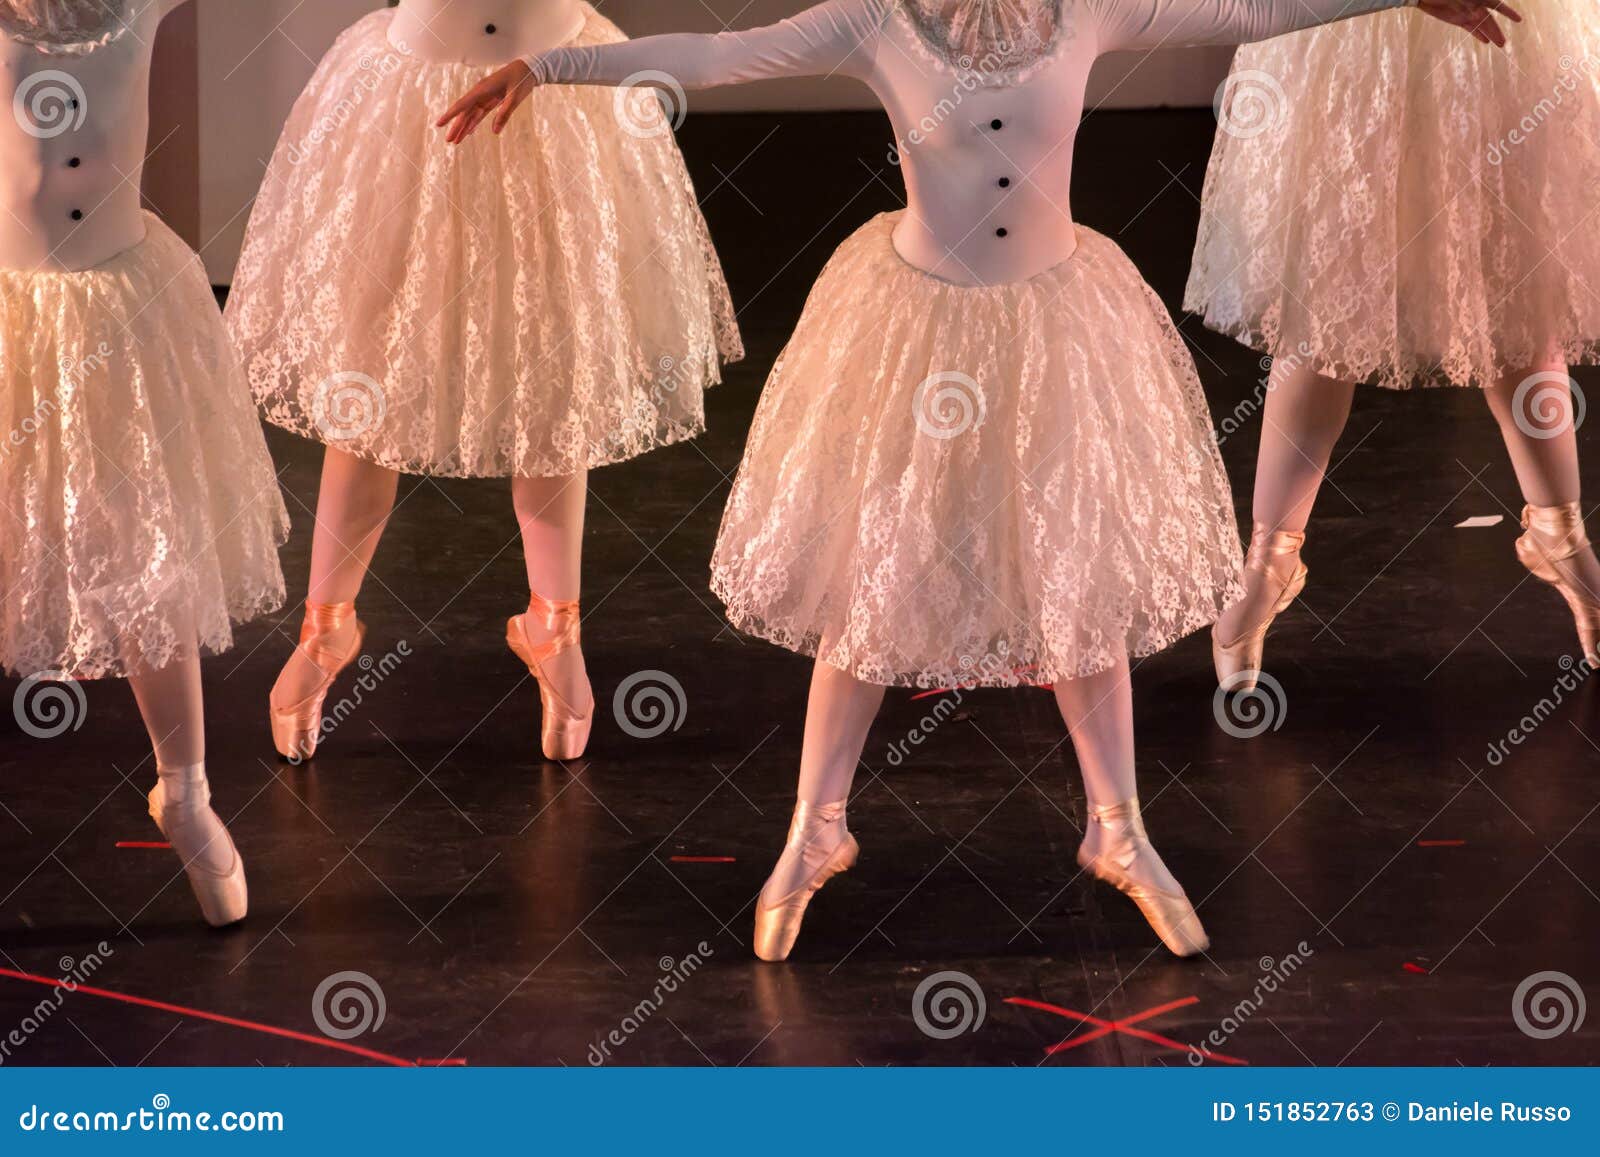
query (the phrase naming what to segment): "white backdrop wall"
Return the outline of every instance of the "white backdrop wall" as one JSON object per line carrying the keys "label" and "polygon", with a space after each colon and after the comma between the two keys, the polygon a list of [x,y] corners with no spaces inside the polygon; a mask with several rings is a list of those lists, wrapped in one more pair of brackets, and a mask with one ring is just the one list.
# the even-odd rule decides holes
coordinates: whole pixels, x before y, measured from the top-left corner
{"label": "white backdrop wall", "polygon": [[[249,208],[291,105],[336,34],[365,13],[384,6],[381,0],[216,0],[198,5],[199,187],[201,250],[214,283],[230,282]],[[1108,59],[1095,71],[1089,100],[1111,107],[1196,106],[1208,105],[1227,68],[1230,50],[1182,50]],[[596,0],[596,6],[633,36],[670,31],[716,31],[757,26],[784,18],[808,7],[812,0]],[[840,79],[832,81],[776,81],[691,95],[691,111],[726,111],[873,108],[870,94],[854,81]]]}

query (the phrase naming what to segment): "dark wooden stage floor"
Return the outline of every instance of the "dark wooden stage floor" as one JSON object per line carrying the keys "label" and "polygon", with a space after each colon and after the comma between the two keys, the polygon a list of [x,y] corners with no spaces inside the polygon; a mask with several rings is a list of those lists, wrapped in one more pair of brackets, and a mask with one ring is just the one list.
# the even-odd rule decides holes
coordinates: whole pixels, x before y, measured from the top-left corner
{"label": "dark wooden stage floor", "polygon": [[[271,756],[265,696],[299,626],[296,610],[243,629],[238,650],[208,663],[211,779],[250,869],[252,915],[235,931],[206,931],[169,852],[116,846],[157,838],[141,797],[153,775],[130,695],[122,684],[89,685],[83,728],[46,741],[23,737],[7,717],[0,753],[0,968],[55,978],[97,952],[94,987],[307,1034],[305,1041],[78,991],[41,1016],[46,987],[0,975],[0,1036],[6,1064],[367,1064],[329,1046],[313,1012],[318,986],[338,973],[364,973],[383,994],[383,1024],[346,1042],[394,1058],[497,1064],[1189,1064],[1186,1052],[1117,1030],[1046,1057],[1046,1048],[1086,1028],[1016,997],[1115,1021],[1172,1004],[1137,1027],[1258,1065],[1587,1063],[1596,1059],[1597,1023],[1543,1040],[1520,1029],[1513,999],[1527,977],[1557,971],[1600,994],[1600,704],[1594,684],[1561,691],[1574,642],[1566,608],[1519,569],[1511,549],[1520,499],[1486,407],[1470,393],[1362,394],[1307,548],[1312,586],[1274,634],[1268,665],[1284,690],[1278,728],[1244,740],[1219,727],[1204,636],[1141,664],[1136,679],[1143,793],[1158,846],[1197,900],[1215,945],[1205,960],[1175,962],[1122,898],[1079,877],[1073,861],[1084,798],[1052,699],[1041,690],[921,699],[893,691],[867,751],[851,822],[864,847],[860,867],[821,894],[791,963],[762,966],[749,952],[752,903],[783,837],[797,766],[807,662],[729,631],[705,585],[711,544],[762,381],[828,252],[859,223],[902,198],[882,117],[855,115],[693,117],[681,134],[739,303],[751,356],[713,396],[707,437],[594,475],[586,572],[586,643],[602,711],[589,759],[565,768],[538,758],[535,687],[502,645],[503,622],[527,593],[505,485],[409,480],[363,604],[374,659],[409,649],[308,767],[290,768]],[[1079,150],[1078,217],[1121,243],[1174,308],[1185,274],[1213,119],[1204,113],[1103,113],[1088,120]],[[1218,417],[1246,408],[1223,448],[1244,514],[1259,420],[1247,412],[1262,373],[1256,356],[1182,318]],[[306,441],[271,437],[297,528],[284,560],[294,598],[302,596],[320,454]],[[612,719],[613,694],[639,672],[660,672],[683,689],[678,727],[650,739],[627,736]],[[947,971],[984,1013],[953,1036],[913,1011],[919,985]],[[932,712],[942,721],[908,759],[890,752]],[[1505,516],[1489,529],[1454,527],[1481,514]],[[1579,435],[1599,478],[1594,428]]]}

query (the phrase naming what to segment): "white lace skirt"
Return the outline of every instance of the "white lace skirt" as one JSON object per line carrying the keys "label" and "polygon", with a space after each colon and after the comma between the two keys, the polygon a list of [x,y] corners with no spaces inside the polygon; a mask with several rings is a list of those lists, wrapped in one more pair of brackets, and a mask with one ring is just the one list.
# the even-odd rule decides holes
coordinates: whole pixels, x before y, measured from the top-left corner
{"label": "white lace skirt", "polygon": [[80,679],[127,675],[130,670],[156,669],[202,650],[219,653],[232,645],[231,625],[281,606],[285,591],[276,551],[288,534],[288,519],[254,406],[199,259],[165,224],[147,214],[148,235],[140,245],[91,270],[73,273],[0,273],[0,530],[0,666],[20,677],[47,671]]}
{"label": "white lace skirt", "polygon": [[763,395],[715,549],[711,582],[735,626],[880,685],[1017,685],[1084,676],[1165,647],[1216,618],[1238,596],[1241,550],[1228,488],[1192,359],[1158,299],[1113,242],[1079,225],[1079,248],[1067,262],[1026,282],[974,289],[952,285],[908,265],[893,249],[891,235],[900,213],[877,217],[841,246],[822,274]]}
{"label": "white lace skirt", "polygon": [[[445,108],[488,72],[483,68],[425,62],[397,51],[386,38],[393,12],[383,9],[360,20],[337,39],[293,109],[253,213],[226,313],[256,397],[269,422],[399,471],[447,476],[556,476],[624,460],[702,432],[704,389],[720,380],[720,359],[743,355],[727,288],[685,167],[653,93],[582,87],[547,87],[534,92],[500,138],[482,131],[459,147],[448,146],[433,123]],[[624,37],[593,10],[575,43],[605,43]]]}
{"label": "white lace skirt", "polygon": [[1389,385],[1488,385],[1504,374],[1555,361],[1592,362],[1600,353],[1600,221],[1593,213],[1600,180],[1600,7],[1590,0],[1523,0],[1524,23],[1509,27],[1509,50],[1480,45],[1459,30],[1412,11],[1387,12],[1244,47],[1236,58],[1205,189],[1202,223],[1185,304],[1210,327],[1275,356],[1296,356],[1331,377]]}

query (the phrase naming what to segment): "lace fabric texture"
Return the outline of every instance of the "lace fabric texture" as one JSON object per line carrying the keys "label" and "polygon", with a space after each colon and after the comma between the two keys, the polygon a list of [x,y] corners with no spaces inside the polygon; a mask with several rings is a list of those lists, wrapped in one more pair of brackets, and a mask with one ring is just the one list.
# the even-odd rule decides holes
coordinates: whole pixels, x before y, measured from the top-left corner
{"label": "lace fabric texture", "polygon": [[0,0],[0,34],[20,43],[33,45],[44,51],[83,55],[128,32],[134,17],[153,0]]}
{"label": "lace fabric texture", "polygon": [[1024,82],[1045,64],[1051,62],[1071,30],[1070,14],[1064,10],[1067,0],[896,0],[896,5],[917,32],[915,43],[939,66],[966,75],[977,76],[985,85],[1016,85]]}
{"label": "lace fabric texture", "polygon": [[1506,51],[1476,43],[1456,29],[1414,12],[1392,11],[1245,47],[1237,55],[1206,184],[1201,228],[1185,302],[1210,327],[1276,356],[1297,356],[1329,376],[1399,388],[1417,385],[1486,386],[1505,374],[1553,361],[1593,362],[1600,354],[1600,224],[1593,216],[1600,157],[1600,6],[1556,0],[1526,0]]}
{"label": "lace fabric texture", "polygon": [[[328,52],[292,112],[253,213],[226,315],[267,421],[400,471],[449,476],[558,476],[619,461],[698,434],[704,427],[703,390],[721,380],[720,360],[743,356],[731,301],[686,169],[650,90],[555,88],[537,90],[499,138],[484,134],[453,148],[432,125],[439,112],[487,72],[484,68],[426,62],[400,53],[386,39],[392,12],[379,10],[351,26]],[[623,34],[591,9],[577,44],[617,42]]]}
{"label": "lace fabric texture", "polygon": [[276,551],[288,535],[288,518],[254,408],[198,257],[165,226],[150,215],[146,241],[97,268],[77,273],[0,273],[0,494],[7,516],[0,520],[0,664],[19,677],[50,671],[81,679],[121,676],[194,655],[195,644],[214,654],[232,646],[231,626],[281,606],[285,591]]}
{"label": "lace fabric texture", "polygon": [[886,214],[861,229],[830,259],[767,386],[726,511],[712,564],[712,583],[734,626],[878,684],[926,687],[1024,684],[1084,676],[1111,667],[1122,653],[1149,655],[1210,622],[1242,594],[1238,538],[1231,500],[1192,359],[1158,299],[1114,243],[1079,225],[1080,247],[1071,260],[1031,280],[992,287],[958,287],[911,267],[893,249],[891,234],[900,214]]}

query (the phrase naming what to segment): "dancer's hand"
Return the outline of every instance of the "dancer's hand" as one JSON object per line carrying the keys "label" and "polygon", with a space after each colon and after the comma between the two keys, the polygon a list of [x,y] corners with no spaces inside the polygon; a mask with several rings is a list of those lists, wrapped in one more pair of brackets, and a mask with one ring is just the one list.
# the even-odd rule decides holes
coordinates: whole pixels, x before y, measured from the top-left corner
{"label": "dancer's hand", "polygon": [[501,133],[510,118],[537,85],[531,69],[525,61],[517,60],[501,68],[473,87],[450,107],[436,123],[436,129],[448,126],[447,141],[456,145],[473,133],[491,112],[495,113],[491,128],[495,134]]}
{"label": "dancer's hand", "polygon": [[1466,30],[1481,42],[1504,48],[1507,42],[1506,36],[1497,19],[1497,14],[1514,23],[1522,22],[1521,14],[1502,0],[1420,0],[1419,7],[1425,13],[1438,19]]}

